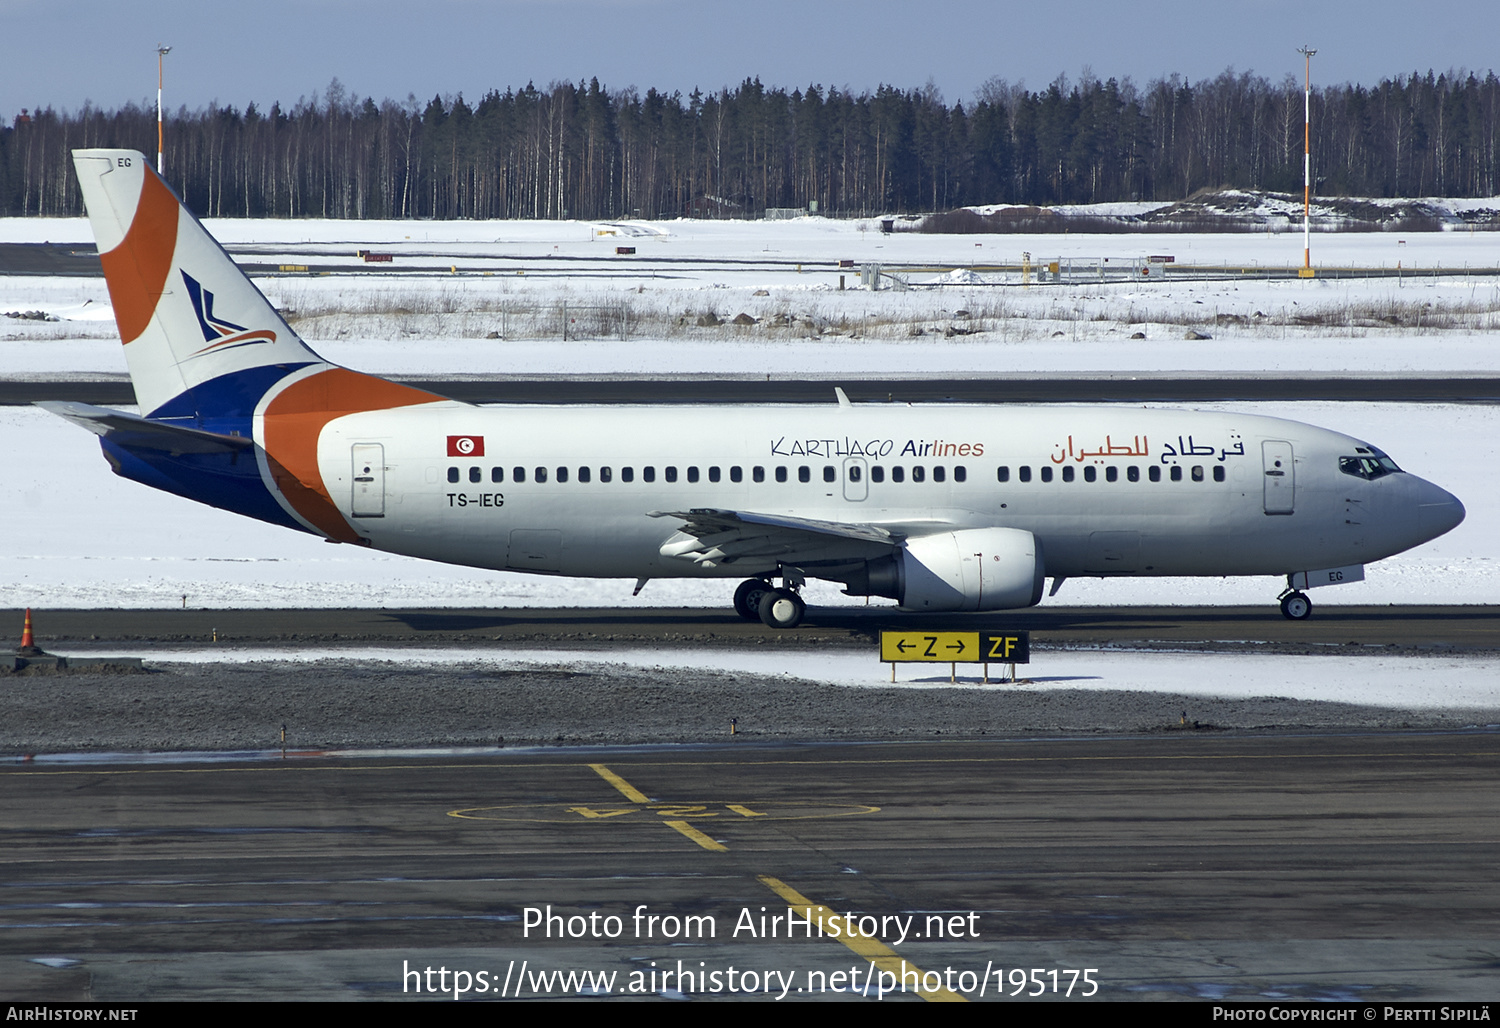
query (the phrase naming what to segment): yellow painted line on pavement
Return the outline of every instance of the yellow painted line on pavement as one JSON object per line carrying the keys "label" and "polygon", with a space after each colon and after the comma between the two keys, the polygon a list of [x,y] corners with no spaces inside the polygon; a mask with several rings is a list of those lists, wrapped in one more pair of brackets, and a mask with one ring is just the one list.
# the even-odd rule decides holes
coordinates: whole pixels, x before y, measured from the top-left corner
{"label": "yellow painted line on pavement", "polygon": [[[838,940],[879,970],[893,975],[897,982],[904,981],[903,975],[915,974],[919,983],[925,978],[924,973],[878,939],[860,935],[853,936],[841,935]],[[834,911],[810,900],[778,878],[761,874],[757,879],[792,905],[806,908],[828,921],[838,916]],[[617,774],[601,764],[587,765],[632,802],[650,804],[650,799]],[[717,852],[728,852],[728,848],[683,820],[662,821],[704,849]],[[918,988],[918,995],[930,1002],[968,1002],[964,997],[944,988],[929,991]]]}
{"label": "yellow painted line on pavement", "polygon": [[727,852],[727,847],[703,833],[684,820],[662,822],[675,830],[705,849],[718,852]]}
{"label": "yellow painted line on pavement", "polygon": [[[902,957],[893,949],[877,939],[863,935],[849,936],[841,934],[837,940],[880,970],[895,976],[897,982],[903,981],[902,976],[916,974],[919,984],[925,976],[923,971]],[[815,915],[826,920],[839,917],[834,911],[809,899],[780,879],[761,874],[757,879],[793,906],[805,908],[810,911],[809,918]],[[969,1002],[966,998],[945,988],[930,991],[919,988],[916,993],[927,1002]]]}
{"label": "yellow painted line on pavement", "polygon": [[[602,764],[590,764],[589,767],[613,786],[628,799],[633,802],[650,805],[652,801],[643,793]],[[727,848],[684,820],[668,820],[662,822],[703,848],[711,851],[727,852]]]}
{"label": "yellow painted line on pavement", "polygon": [[601,764],[589,764],[588,766],[623,794],[629,800],[636,803],[648,804],[651,802],[649,798],[605,766]]}

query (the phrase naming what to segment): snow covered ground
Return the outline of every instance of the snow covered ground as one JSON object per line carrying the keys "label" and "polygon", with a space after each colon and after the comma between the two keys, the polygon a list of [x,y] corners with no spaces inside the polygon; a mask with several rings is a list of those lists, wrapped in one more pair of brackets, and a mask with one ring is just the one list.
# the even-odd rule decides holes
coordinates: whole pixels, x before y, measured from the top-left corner
{"label": "snow covered ground", "polygon": [[[1326,656],[1247,654],[1224,655],[1182,652],[1033,648],[1031,664],[1018,668],[1022,683],[997,685],[1007,668],[993,665],[990,683],[983,683],[978,665],[959,665],[956,687],[950,680],[948,666],[901,665],[894,687],[906,689],[972,689],[1041,692],[1056,689],[1091,691],[1116,690],[1233,698],[1273,695],[1292,700],[1356,704],[1406,710],[1470,709],[1500,713],[1500,660],[1488,657]],[[493,667],[500,670],[562,667],[608,675],[611,667],[790,677],[855,688],[892,688],[888,665],[879,663],[874,653],[844,650],[800,651],[792,659],[784,652],[712,649],[509,649],[359,648],[358,660],[434,666]],[[296,650],[221,647],[212,649],[153,649],[152,661],[195,663],[348,661],[348,648],[310,647]]]}
{"label": "snow covered ground", "polygon": [[[478,306],[507,291],[541,302],[604,296],[616,303],[663,290],[682,310],[761,304],[830,313],[840,304],[851,321],[907,306],[932,317],[952,316],[962,305],[1004,308],[975,336],[879,338],[858,330],[804,338],[722,330],[622,341],[496,340],[415,335],[401,314],[377,314],[366,324],[394,331],[308,338],[329,359],[378,374],[675,374],[776,376],[1136,374],[1500,374],[1500,331],[1448,331],[1441,327],[1279,326],[1254,323],[1254,310],[1393,304],[1500,308],[1500,284],[1494,279],[1142,283],[1037,288],[983,287],[903,292],[836,291],[837,272],[809,274],[726,263],[667,282],[634,275],[578,282],[566,277],[342,276],[261,280],[263,289],[289,306],[363,307],[392,291],[451,307]],[[0,472],[10,497],[0,508],[0,605],[78,606],[241,605],[725,604],[729,584],[656,581],[632,601],[629,583],[580,581],[451,568],[339,546],[181,501],[110,475],[92,436],[35,409],[0,409]],[[226,242],[289,257],[318,248],[372,246],[397,253],[454,252],[597,256],[626,239],[643,252],[729,262],[762,258],[947,262],[1015,260],[1022,248],[1069,257],[1173,252],[1181,260],[1298,263],[1301,237],[1288,234],[997,237],[882,235],[868,223],[810,218],[787,222],[673,222],[611,226],[563,222],[340,222],[212,221],[208,226]],[[1336,428],[1377,443],[1408,469],[1452,490],[1468,505],[1469,519],[1449,536],[1371,568],[1367,582],[1317,593],[1318,603],[1500,602],[1500,512],[1495,475],[1500,434],[1495,407],[1282,402],[1232,406]],[[124,371],[102,279],[0,278],[0,310],[48,309],[69,320],[53,323],[0,319],[0,375],[15,378]],[[1316,236],[1315,262],[1500,266],[1500,232],[1440,232],[1399,237],[1382,233]],[[1060,598],[1071,603],[1269,602],[1280,587],[1271,580],[1069,581]],[[90,233],[81,219],[0,219],[0,241],[87,241]],[[1212,330],[1213,340],[1187,341],[1173,324],[1202,310],[1247,318]],[[829,586],[812,589],[812,603],[850,602]],[[1146,340],[1130,340],[1121,326],[1147,325]],[[45,338],[59,324],[71,338]]]}
{"label": "snow covered ground", "polygon": [[[293,325],[331,359],[374,373],[836,375],[1094,373],[1500,373],[1493,341],[1500,336],[1500,278],[1475,274],[1441,278],[1194,281],[1129,280],[1021,287],[1019,272],[985,270],[1022,259],[1130,263],[1152,254],[1172,254],[1181,263],[1227,264],[1248,270],[1299,265],[1301,234],[964,236],[878,233],[867,222],[806,218],[787,222],[669,222],[613,226],[576,222],[298,222],[214,220],[208,226],[247,260],[345,265],[348,274],[268,276],[258,282],[277,305],[295,312]],[[62,320],[47,322],[0,318],[0,376],[122,372],[107,293],[100,278],[0,277],[0,312],[42,310]],[[1500,267],[1500,232],[1319,234],[1314,237],[1314,263],[1321,267]],[[88,241],[82,219],[0,219],[0,241]],[[857,290],[858,266],[873,261],[894,269],[913,262],[953,270],[907,276],[922,289]],[[696,317],[709,312],[727,320],[742,312],[760,320],[754,327],[697,328]],[[361,247],[394,253],[395,263],[371,273],[354,254]],[[613,314],[579,315],[589,309],[626,312],[632,331],[621,343]],[[560,344],[560,305],[573,309],[570,341]],[[452,267],[458,273],[401,272],[416,264]],[[615,258],[612,248],[623,240],[636,247],[639,256]],[[1187,341],[1189,327],[1213,339]]]}
{"label": "snow covered ground", "polygon": [[[318,313],[298,327],[331,360],[378,374],[505,374],[826,376],[1117,374],[1498,375],[1500,284],[1495,278],[1090,283],[1028,288],[982,267],[1021,259],[1130,260],[1165,252],[1186,263],[1295,266],[1302,256],[1298,233],[1143,236],[883,236],[873,223],[805,219],[779,223],[679,222],[609,226],[561,222],[209,222],[219,239],[263,263],[347,263],[349,276],[262,278],[259,285],[282,307]],[[733,582],[654,581],[635,599],[629,582],[562,579],[450,567],[340,546],[183,501],[111,475],[92,436],[35,408],[0,408],[0,606],[78,607],[727,605]],[[1369,568],[1366,582],[1314,593],[1316,603],[1500,603],[1500,410],[1490,405],[1219,404],[1333,427],[1377,443],[1406,468],[1455,492],[1469,508],[1464,525],[1430,544]],[[1500,668],[1490,659],[1069,652],[1040,654],[1027,689],[1102,688],[1238,696],[1280,695],[1396,707],[1500,707]],[[60,322],[0,320],[0,377],[41,378],[125,371],[106,292],[100,279],[0,278],[0,311],[47,310]],[[764,322],[750,329],[676,330],[630,339],[483,338],[502,327],[501,309],[562,303],[630,306],[647,314],[747,311]],[[1314,261],[1321,266],[1500,266],[1500,232],[1452,233],[1314,235]],[[1058,599],[1072,604],[1272,603],[1281,583],[1273,579],[1068,581]],[[959,271],[933,288],[875,293],[838,289],[838,271],[799,268],[797,261],[945,264]],[[885,669],[861,654],[798,654],[792,674],[852,686],[886,684]],[[0,242],[89,241],[83,220],[0,219]],[[690,651],[671,654],[673,665],[784,674],[784,655]],[[457,274],[365,274],[353,251],[366,246],[393,252],[397,263],[447,261]],[[600,660],[602,654],[547,651],[494,659],[525,662]],[[660,651],[623,651],[603,659],[650,668],[666,659]],[[905,667],[899,679],[914,689],[946,685],[947,678]],[[813,604],[860,603],[816,582],[806,594]],[[477,655],[401,650],[392,660],[474,660]],[[620,243],[637,246],[637,266],[610,257]],[[777,314],[797,316],[800,329],[768,330]],[[526,266],[527,275],[493,273],[502,258]],[[1201,326],[1211,340],[1184,340],[1185,325]],[[216,652],[170,654],[170,659],[224,659]],[[942,327],[980,328],[976,334],[948,337]]]}

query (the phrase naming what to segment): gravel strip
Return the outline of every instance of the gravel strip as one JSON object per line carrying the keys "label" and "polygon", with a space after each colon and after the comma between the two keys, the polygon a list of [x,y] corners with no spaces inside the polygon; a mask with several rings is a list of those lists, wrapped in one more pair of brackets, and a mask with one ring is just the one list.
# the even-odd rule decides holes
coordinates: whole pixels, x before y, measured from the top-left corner
{"label": "gravel strip", "polygon": [[206,664],[152,662],[146,673],[22,673],[0,677],[0,754],[275,749],[285,724],[288,747],[299,749],[731,742],[730,720],[737,720],[737,740],[893,740],[956,737],[1279,730],[1357,731],[1459,728],[1494,723],[1500,716],[1493,710],[1405,710],[1278,698],[1217,698],[1167,693],[992,687],[852,688],[782,677],[631,667],[606,662],[508,669],[485,663],[428,665],[401,662],[332,660]]}

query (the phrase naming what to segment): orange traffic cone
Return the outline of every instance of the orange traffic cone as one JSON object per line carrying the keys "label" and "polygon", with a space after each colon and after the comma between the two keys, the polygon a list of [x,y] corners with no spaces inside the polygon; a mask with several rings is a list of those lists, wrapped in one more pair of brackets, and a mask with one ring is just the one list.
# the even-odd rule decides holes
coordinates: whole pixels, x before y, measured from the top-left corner
{"label": "orange traffic cone", "polygon": [[26,608],[22,639],[18,652],[22,655],[37,655],[42,653],[41,649],[34,644],[31,610]]}

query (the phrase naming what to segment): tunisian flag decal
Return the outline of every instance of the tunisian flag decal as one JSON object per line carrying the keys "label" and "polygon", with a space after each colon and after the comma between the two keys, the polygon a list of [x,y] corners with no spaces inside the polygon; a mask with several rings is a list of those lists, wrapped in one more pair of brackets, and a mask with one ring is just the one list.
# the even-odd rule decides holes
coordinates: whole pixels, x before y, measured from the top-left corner
{"label": "tunisian flag decal", "polygon": [[449,435],[447,439],[447,456],[452,457],[483,457],[485,452],[484,445],[484,437],[480,435]]}

